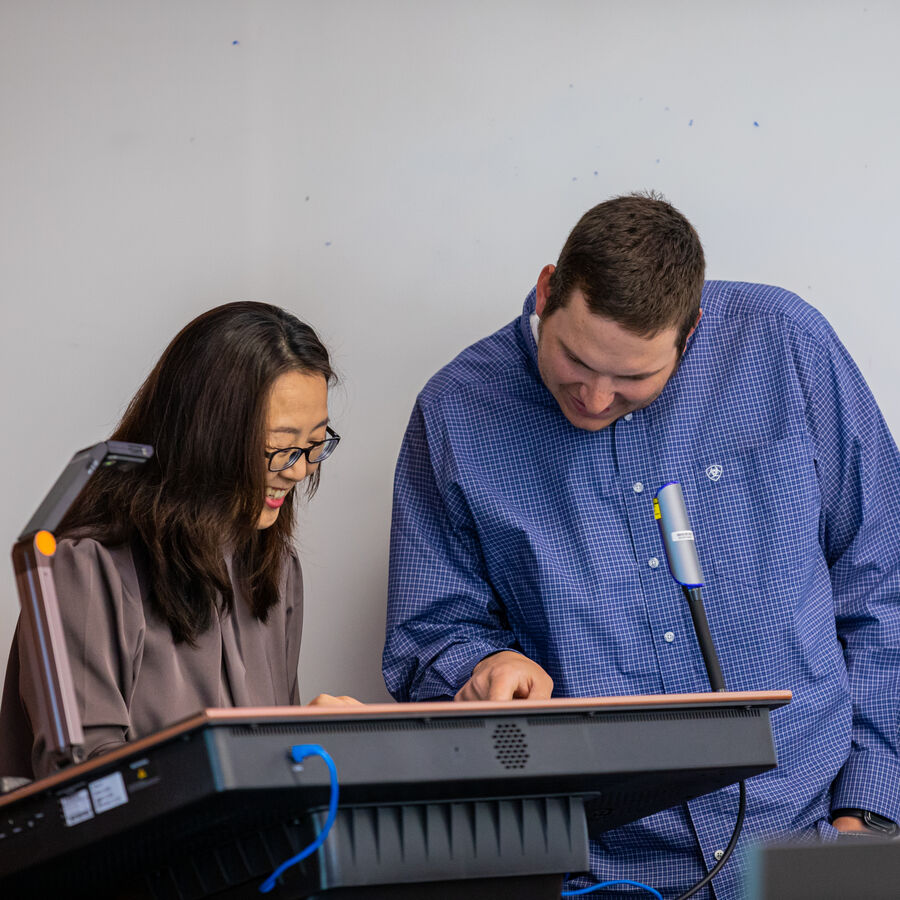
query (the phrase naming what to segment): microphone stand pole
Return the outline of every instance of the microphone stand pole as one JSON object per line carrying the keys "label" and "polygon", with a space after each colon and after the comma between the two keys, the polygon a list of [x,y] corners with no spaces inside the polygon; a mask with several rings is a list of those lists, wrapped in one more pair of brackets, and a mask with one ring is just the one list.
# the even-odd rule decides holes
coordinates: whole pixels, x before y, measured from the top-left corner
{"label": "microphone stand pole", "polygon": [[682,586],[683,593],[688,603],[695,631],[699,644],[712,690],[723,693],[726,689],[717,653],[714,646],[702,600],[700,587],[692,587]]}

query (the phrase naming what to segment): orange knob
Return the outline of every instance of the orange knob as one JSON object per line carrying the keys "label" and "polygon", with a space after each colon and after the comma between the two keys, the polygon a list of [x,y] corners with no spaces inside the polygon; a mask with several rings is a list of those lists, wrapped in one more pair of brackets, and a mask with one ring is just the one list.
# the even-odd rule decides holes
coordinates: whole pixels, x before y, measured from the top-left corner
{"label": "orange knob", "polygon": [[35,535],[34,543],[37,550],[43,555],[49,557],[53,556],[56,550],[56,541],[54,535],[48,531],[42,530]]}

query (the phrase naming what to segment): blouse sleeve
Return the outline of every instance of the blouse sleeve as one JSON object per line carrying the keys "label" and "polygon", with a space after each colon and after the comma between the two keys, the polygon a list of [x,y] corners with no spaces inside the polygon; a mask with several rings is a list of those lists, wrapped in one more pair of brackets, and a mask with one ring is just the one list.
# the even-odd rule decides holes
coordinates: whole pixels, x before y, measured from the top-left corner
{"label": "blouse sleeve", "polygon": [[[72,672],[73,684],[84,731],[86,757],[94,756],[125,742],[131,725],[129,706],[142,655],[145,629],[142,601],[136,590],[136,579],[121,571],[122,556],[127,556],[130,565],[130,553],[112,555],[109,550],[93,540],[61,541],[54,558],[53,573]],[[48,735],[39,731],[33,734],[32,765],[36,778],[52,773],[52,762],[47,749]],[[41,721],[33,712],[39,694],[25,669],[20,672],[20,694],[25,711],[32,723]]]}
{"label": "blouse sleeve", "polygon": [[285,610],[286,646],[286,667],[288,675],[290,701],[293,706],[301,704],[299,685],[298,671],[303,619],[303,585],[302,572],[299,559],[293,551],[289,556],[286,565],[286,577],[284,598]]}

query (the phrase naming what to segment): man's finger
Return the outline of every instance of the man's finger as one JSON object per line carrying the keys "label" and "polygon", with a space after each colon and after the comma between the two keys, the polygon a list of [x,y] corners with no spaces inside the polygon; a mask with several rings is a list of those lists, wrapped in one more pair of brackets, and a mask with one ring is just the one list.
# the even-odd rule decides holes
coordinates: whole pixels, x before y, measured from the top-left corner
{"label": "man's finger", "polygon": [[550,699],[552,695],[553,685],[552,679],[547,676],[542,678],[532,678],[522,683],[514,695],[514,699],[528,699],[537,700]]}
{"label": "man's finger", "polygon": [[497,701],[504,701],[511,700],[518,696],[518,692],[525,680],[521,678],[517,671],[497,673],[490,681],[487,699]]}

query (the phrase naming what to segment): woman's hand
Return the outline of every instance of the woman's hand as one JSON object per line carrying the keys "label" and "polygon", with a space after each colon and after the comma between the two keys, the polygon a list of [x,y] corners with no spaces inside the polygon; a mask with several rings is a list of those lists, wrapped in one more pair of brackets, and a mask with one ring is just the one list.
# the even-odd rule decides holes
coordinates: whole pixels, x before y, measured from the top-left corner
{"label": "woman's hand", "polygon": [[335,696],[325,693],[321,693],[306,705],[313,706],[333,707],[336,706],[361,706],[366,704],[351,697],[345,695]]}

